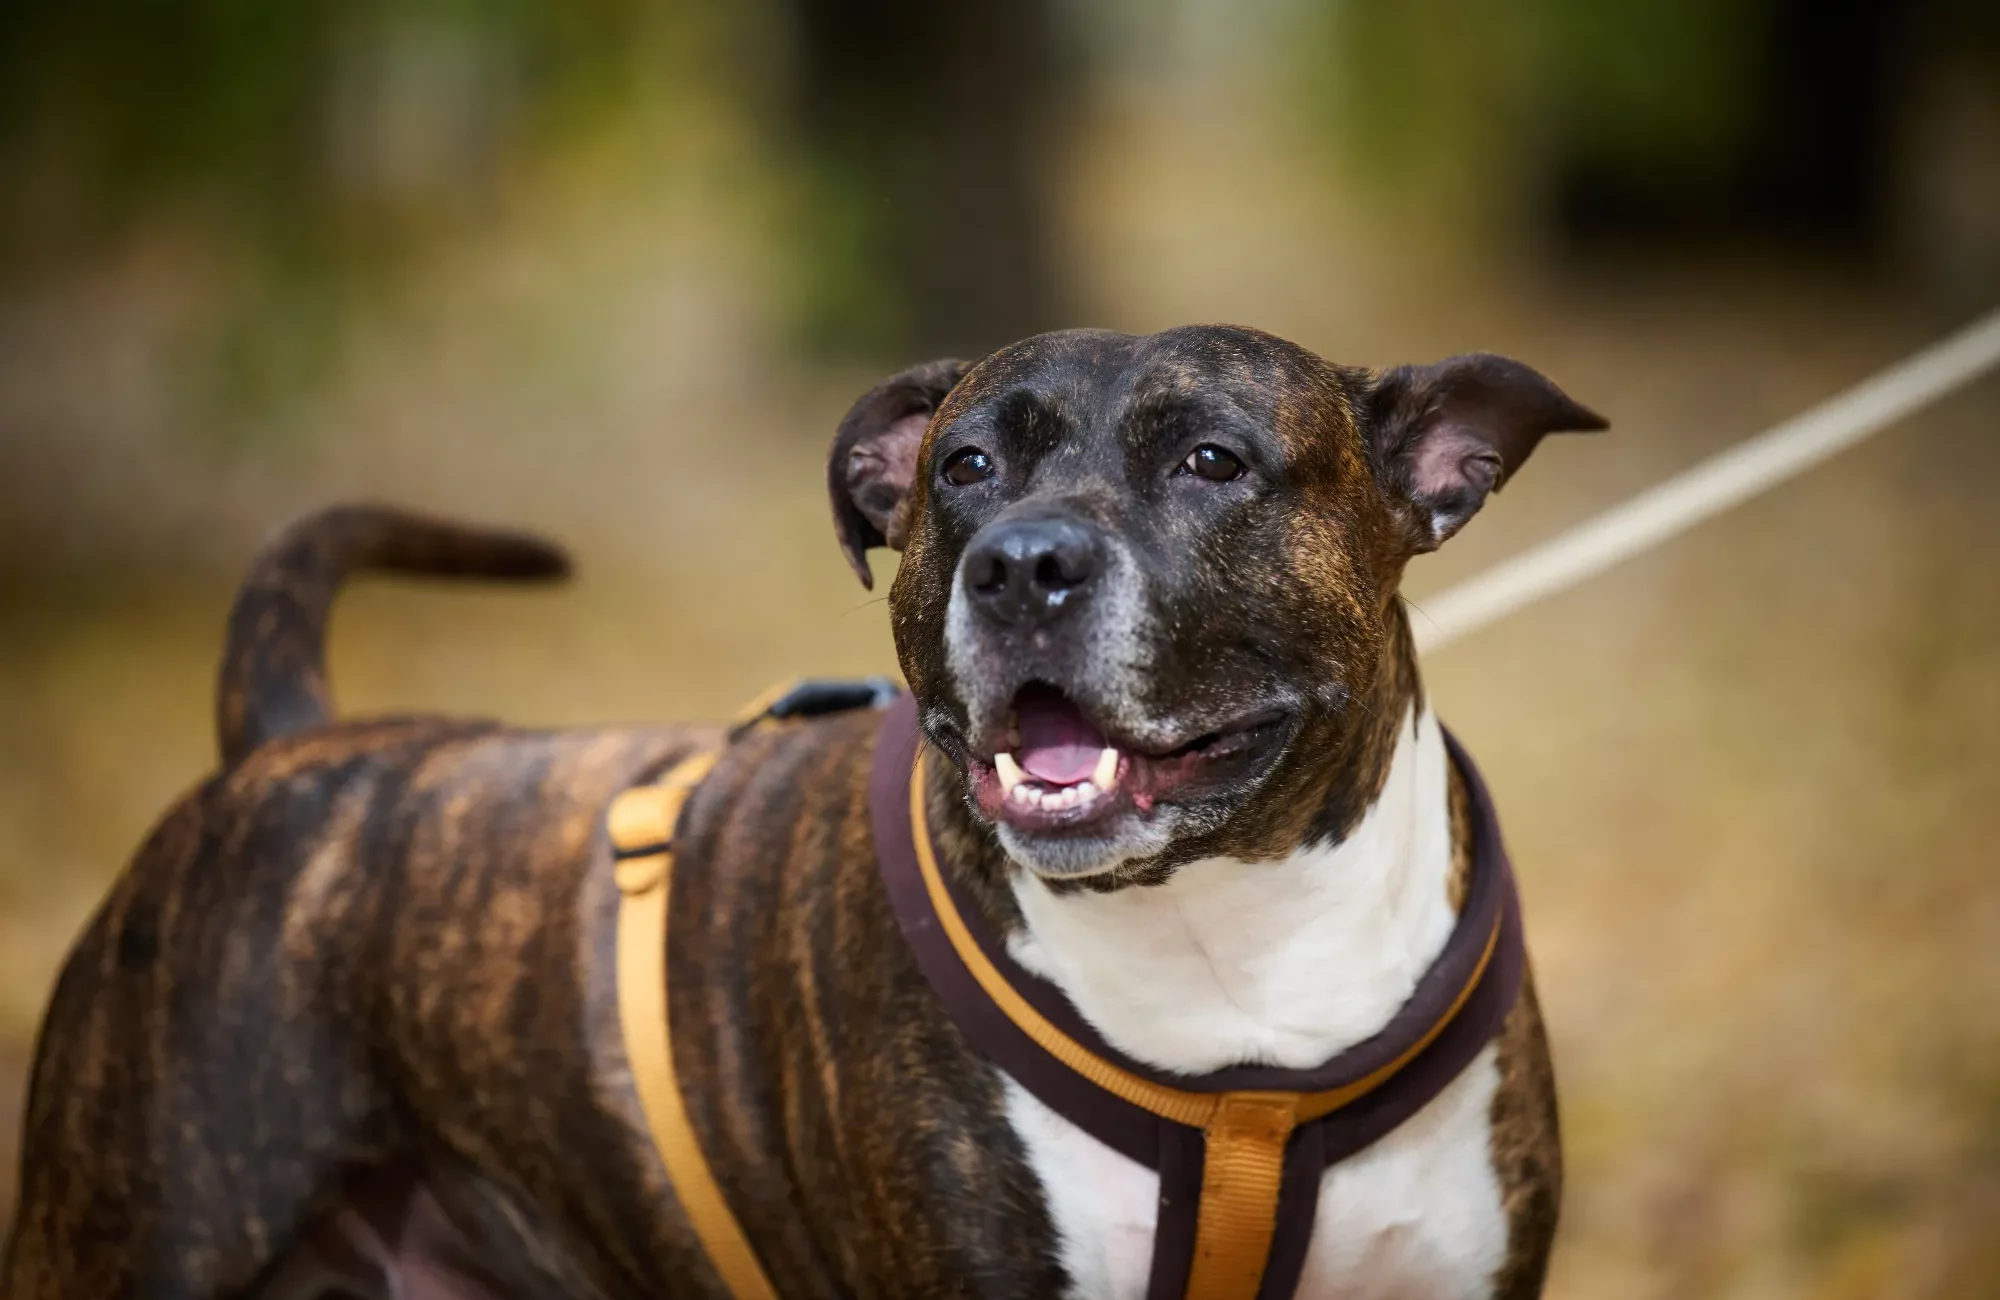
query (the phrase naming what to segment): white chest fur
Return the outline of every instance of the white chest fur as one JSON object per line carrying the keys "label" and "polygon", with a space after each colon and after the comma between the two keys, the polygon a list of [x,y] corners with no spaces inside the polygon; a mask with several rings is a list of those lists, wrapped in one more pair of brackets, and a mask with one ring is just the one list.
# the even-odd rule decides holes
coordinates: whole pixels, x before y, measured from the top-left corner
{"label": "white chest fur", "polygon": [[[1446,894],[1452,859],[1446,754],[1437,721],[1427,712],[1406,721],[1382,794],[1352,835],[1337,846],[1304,851],[1280,863],[1200,862],[1184,867],[1163,887],[1058,897],[1031,877],[1015,885],[1027,927],[1011,947],[1023,965],[1058,984],[1108,1041],[1140,1061],[1192,1073],[1248,1061],[1297,1068],[1316,1064],[1386,1025],[1442,947],[1455,918]],[[1506,1248],[1507,1226],[1490,1157],[1490,1103],[1499,1078],[1490,1047],[1460,1078],[1393,1134],[1327,1171],[1300,1297],[1474,1297],[1487,1295]],[[1077,1297],[1143,1297],[1157,1205],[1157,1177],[1056,1115],[1009,1081],[1009,1113],[1043,1185]]]}

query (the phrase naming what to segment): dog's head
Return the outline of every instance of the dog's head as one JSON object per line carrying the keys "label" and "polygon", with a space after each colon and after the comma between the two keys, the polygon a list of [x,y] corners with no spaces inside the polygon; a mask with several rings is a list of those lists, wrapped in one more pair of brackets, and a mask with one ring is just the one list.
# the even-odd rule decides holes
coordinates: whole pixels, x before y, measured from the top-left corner
{"label": "dog's head", "polygon": [[1327,830],[1314,814],[1342,773],[1361,759],[1380,680],[1409,650],[1395,596],[1406,561],[1451,537],[1551,431],[1601,429],[1605,423],[1525,365],[1483,353],[1378,373],[1335,366],[1290,343],[1250,329],[1200,325],[1143,337],[1085,330],[1037,336],[973,364],[940,360],[894,376],[855,404],[837,434],[828,475],[840,542],[866,585],[868,547],[884,544],[904,551],[889,603],[896,645],[928,735],[963,772],[970,803],[1016,862],[1050,879],[1149,879],[1199,856],[1274,857]]}

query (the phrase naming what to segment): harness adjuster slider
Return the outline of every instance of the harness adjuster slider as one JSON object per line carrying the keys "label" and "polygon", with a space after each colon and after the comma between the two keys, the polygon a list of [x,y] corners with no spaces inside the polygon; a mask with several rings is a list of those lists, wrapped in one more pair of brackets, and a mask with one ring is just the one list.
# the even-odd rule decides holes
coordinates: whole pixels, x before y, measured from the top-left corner
{"label": "harness adjuster slider", "polygon": [[629,897],[658,889],[668,876],[678,822],[688,797],[714,767],[718,754],[704,751],[680,762],[659,782],[626,790],[614,799],[606,815],[607,832],[613,849],[616,881],[622,893]]}

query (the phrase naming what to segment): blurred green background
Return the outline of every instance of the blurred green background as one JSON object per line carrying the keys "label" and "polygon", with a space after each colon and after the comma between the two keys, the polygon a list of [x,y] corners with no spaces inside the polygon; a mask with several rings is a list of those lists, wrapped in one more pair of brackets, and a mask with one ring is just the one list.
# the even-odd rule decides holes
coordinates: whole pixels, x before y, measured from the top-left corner
{"label": "blurred green background", "polygon": [[[2000,10],[1976,0],[1192,0],[923,5],[911,0],[295,0],[14,0],[0,15],[0,1213],[11,1203],[16,1119],[35,1023],[64,950],[152,818],[211,765],[210,686],[231,585],[260,535],[313,504],[364,496],[548,529],[575,544],[583,577],[561,595],[360,587],[335,620],[335,680],[348,710],[456,709],[548,724],[719,716],[779,676],[890,669],[885,610],[854,585],[829,537],[823,449],[846,402],[892,368],[1077,323],[1143,331],[1200,319],[1261,325],[1347,363],[1388,364],[1482,347],[1526,358],[1615,420],[1609,437],[1555,441],[1463,537],[1411,575],[1414,600],[1844,386],[2000,300]],[[1988,378],[1863,449],[1667,547],[1434,657],[1431,687],[1495,784],[1521,871],[1562,1089],[1572,1174],[1551,1293],[1563,1297],[1982,1297],[2000,1294],[2000,622],[2000,383]]]}

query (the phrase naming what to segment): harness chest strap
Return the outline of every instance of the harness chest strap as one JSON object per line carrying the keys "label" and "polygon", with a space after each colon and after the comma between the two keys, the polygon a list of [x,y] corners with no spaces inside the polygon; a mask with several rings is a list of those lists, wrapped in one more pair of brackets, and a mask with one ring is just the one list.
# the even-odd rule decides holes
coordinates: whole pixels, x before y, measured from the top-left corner
{"label": "harness chest strap", "polygon": [[1099,1088],[1166,1121],[1202,1130],[1204,1153],[1192,1258],[1184,1295],[1202,1300],[1254,1300],[1260,1293],[1277,1223],[1286,1152],[1296,1126],[1322,1118],[1376,1090],[1432,1045],[1478,987],[1499,942],[1502,919],[1496,915],[1474,970],[1441,1016],[1379,1067],[1341,1086],[1314,1091],[1252,1090],[1194,1092],[1145,1079],[1075,1041],[1022,996],[972,936],[936,861],[926,822],[924,764],[920,755],[909,780],[909,815],[917,864],[936,919],[958,958],[986,995],[1036,1046]]}
{"label": "harness chest strap", "polygon": [[1469,758],[1447,733],[1445,743],[1474,803],[1474,862],[1464,904],[1443,948],[1403,1005],[1377,1034],[1308,1069],[1233,1066],[1193,1077],[1138,1062],[1106,1041],[1057,987],[1022,967],[959,882],[942,871],[926,820],[926,754],[913,703],[907,696],[892,705],[879,734],[869,795],[877,861],[901,929],[924,974],[967,1039],[1043,1104],[1108,1147],[1159,1174],[1160,1196],[1147,1300],[1283,1300],[1294,1293],[1309,1249],[1323,1171],[1389,1133],[1443,1091],[1497,1034],[1519,990],[1524,964],[1518,901],[1490,799]]}

